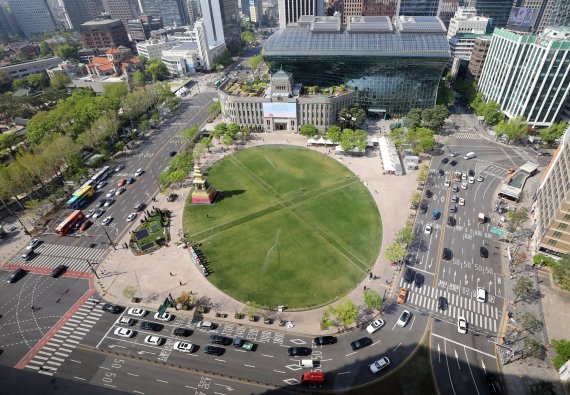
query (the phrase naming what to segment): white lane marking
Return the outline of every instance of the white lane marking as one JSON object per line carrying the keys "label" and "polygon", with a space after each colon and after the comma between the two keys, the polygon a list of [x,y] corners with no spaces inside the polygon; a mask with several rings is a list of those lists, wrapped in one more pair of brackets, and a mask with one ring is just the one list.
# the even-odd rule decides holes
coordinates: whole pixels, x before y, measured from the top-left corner
{"label": "white lane marking", "polygon": [[85,381],[87,380],[84,378],[79,377],[75,376],[74,375],[74,379]]}
{"label": "white lane marking", "polygon": [[196,387],[188,386],[184,386],[187,388],[196,390],[198,388]]}
{"label": "white lane marking", "polygon": [[446,346],[446,342],[444,342],[444,352],[446,357],[446,361],[448,372],[449,377],[451,386],[452,389],[454,394],[457,395],[454,389],[453,382],[453,381],[451,378],[451,373],[449,367],[449,360],[447,354]]}
{"label": "white lane marking", "polygon": [[466,345],[464,345],[451,339],[432,333],[432,336],[434,336],[444,340],[466,348],[479,353],[487,356],[491,358],[496,359],[496,356],[492,355],[487,353],[468,346]]}
{"label": "white lane marking", "polygon": [[215,359],[217,361],[226,363],[225,362],[227,361],[219,359]]}
{"label": "white lane marking", "polygon": [[140,376],[137,374],[135,374],[127,372],[127,375],[138,377]]}
{"label": "white lane marking", "polygon": [[337,375],[341,375],[348,374],[351,372],[349,371],[344,371],[346,372],[341,372],[337,373]]}
{"label": "white lane marking", "polygon": [[400,347],[402,343],[401,342],[397,345],[399,346],[395,346],[397,347],[392,350],[395,351]]}
{"label": "white lane marking", "polygon": [[256,367],[252,365],[244,364],[245,367],[249,367],[254,368]]}
{"label": "white lane marking", "polygon": [[344,356],[348,356],[356,354],[356,352],[352,352],[352,353],[347,354]]}
{"label": "white lane marking", "polygon": [[379,341],[373,343],[372,346],[373,346],[381,342],[381,340],[377,340]]}
{"label": "white lane marking", "polygon": [[136,390],[133,390],[134,393],[138,393],[139,394],[144,395],[144,393]]}
{"label": "white lane marking", "polygon": [[164,383],[168,383],[169,382],[164,380],[158,379],[154,379],[157,381]]}
{"label": "white lane marking", "polygon": [[100,366],[99,368],[101,369],[110,370],[109,368]]}
{"label": "white lane marking", "polygon": [[116,386],[108,384],[104,384],[104,385],[109,387],[116,388]]}
{"label": "white lane marking", "polygon": [[465,356],[466,356],[467,365],[470,371],[471,376],[474,384],[476,388],[477,394],[480,395],[476,382],[474,378],[472,370],[470,366],[466,350],[464,347]]}
{"label": "white lane marking", "polygon": [[275,372],[279,373],[283,373],[283,374],[287,372],[276,370],[272,370]]}
{"label": "white lane marking", "polygon": [[265,357],[273,358],[275,356],[263,354],[261,355]]}

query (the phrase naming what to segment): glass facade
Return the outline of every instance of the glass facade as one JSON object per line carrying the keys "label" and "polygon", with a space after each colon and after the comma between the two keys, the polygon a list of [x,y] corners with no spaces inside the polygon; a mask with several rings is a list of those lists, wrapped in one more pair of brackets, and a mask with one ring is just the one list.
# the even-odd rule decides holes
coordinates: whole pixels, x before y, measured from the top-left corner
{"label": "glass facade", "polygon": [[[449,49],[444,28],[438,33],[404,26],[401,30],[414,30],[410,33],[392,30],[361,33],[352,33],[346,30],[339,32],[325,32],[313,33],[310,29],[293,27],[278,31],[266,41],[263,51],[264,59],[272,72],[282,69],[295,75],[295,80],[307,86],[313,85],[328,86],[344,84],[356,93],[355,101],[371,111],[383,111],[394,116],[403,115],[413,108],[429,108],[435,105],[438,86],[444,68],[449,58]],[[439,18],[430,18],[440,23]]]}
{"label": "glass facade", "polygon": [[511,9],[513,5],[513,0],[476,0],[475,7],[477,11],[477,15],[486,16],[492,19],[492,26],[496,28],[497,27],[503,27],[507,25],[510,14]]}
{"label": "glass facade", "polygon": [[399,15],[408,16],[437,16],[439,7],[440,0],[401,0],[400,3]]}

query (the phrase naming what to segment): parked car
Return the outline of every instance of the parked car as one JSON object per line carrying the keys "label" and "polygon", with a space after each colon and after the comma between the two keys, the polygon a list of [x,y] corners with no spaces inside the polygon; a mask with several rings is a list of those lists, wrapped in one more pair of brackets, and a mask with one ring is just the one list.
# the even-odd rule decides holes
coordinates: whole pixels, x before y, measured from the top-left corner
{"label": "parked car", "polygon": [[230,338],[225,336],[217,335],[210,335],[208,342],[214,344],[223,345],[228,346],[226,345],[231,345],[233,340]]}
{"label": "parked car", "polygon": [[371,338],[367,337],[363,337],[363,338],[358,339],[350,343],[350,348],[354,351],[356,351],[372,344],[373,342]]}
{"label": "parked car", "polygon": [[92,218],[95,212],[95,210],[93,209],[88,210],[85,214],[85,218]]}
{"label": "parked car", "polygon": [[443,158],[441,162],[443,164],[447,164],[449,161],[449,159],[447,158]]}
{"label": "parked car", "polygon": [[148,321],[142,321],[140,324],[140,328],[144,330],[148,330],[157,332],[162,330],[165,327],[161,324],[160,324]]}
{"label": "parked car", "polygon": [[127,216],[127,222],[131,222],[136,218],[137,214],[138,213],[134,212],[132,213]]}
{"label": "parked car", "polygon": [[96,219],[102,216],[105,212],[106,211],[102,209],[98,209],[92,214],[92,218]]}
{"label": "parked car", "polygon": [[121,171],[124,167],[124,166],[120,164],[116,166],[114,170],[116,172],[117,172]]}
{"label": "parked car", "polygon": [[123,187],[121,187],[117,189],[115,193],[115,196],[119,196],[121,194],[125,191],[125,188]]}
{"label": "parked car", "polygon": [[59,277],[60,276],[67,270],[67,266],[63,264],[61,264],[52,270],[52,277],[55,278]]}
{"label": "parked car", "polygon": [[327,345],[334,344],[337,342],[337,338],[333,336],[319,336],[314,338],[314,343],[317,345]]}
{"label": "parked car", "polygon": [[204,348],[204,353],[209,354],[217,355],[218,356],[222,355],[225,351],[225,349],[224,348],[210,345],[206,345]]}
{"label": "parked car", "polygon": [[131,318],[124,316],[117,321],[117,324],[125,326],[130,326],[134,325],[135,322],[136,321]]}
{"label": "parked car", "polygon": [[473,184],[475,181],[474,177],[469,177],[468,182],[468,183]]}
{"label": "parked car", "polygon": [[160,346],[164,341],[164,339],[158,336],[153,335],[149,335],[145,338],[144,342],[148,344],[156,346]]}
{"label": "parked car", "polygon": [[148,312],[146,310],[139,308],[131,308],[128,310],[128,314],[132,316],[140,317],[144,317]]}
{"label": "parked car", "polygon": [[486,248],[482,246],[480,248],[480,256],[483,258],[488,258],[489,253],[488,252],[487,248]]}
{"label": "parked car", "polygon": [[426,190],[425,194],[426,198],[431,198],[433,196],[433,192],[430,190]]}
{"label": "parked car", "polygon": [[383,357],[381,358],[370,365],[369,366],[370,371],[374,374],[378,373],[379,372],[390,364],[390,360],[387,357]]}
{"label": "parked car", "polygon": [[397,325],[401,327],[405,327],[411,317],[411,313],[407,310],[404,310],[401,315],[397,322]]}
{"label": "parked car", "polygon": [[161,321],[169,321],[175,318],[174,317],[174,316],[167,312],[161,314],[158,312],[154,314],[154,318]]}
{"label": "parked car", "polygon": [[477,181],[480,182],[482,182],[484,179],[484,177],[480,175],[480,176],[477,177]]}
{"label": "parked car", "polygon": [[398,295],[397,299],[397,303],[400,304],[405,303],[407,299],[408,293],[408,289],[406,288],[401,288]]}
{"label": "parked car", "polygon": [[135,332],[133,330],[120,327],[122,328],[116,328],[114,332],[114,334],[121,337],[130,338],[134,336],[135,334]]}
{"label": "parked car", "polygon": [[368,325],[366,329],[368,333],[372,334],[379,330],[381,327],[385,325],[385,322],[381,319],[379,319],[374,321],[369,325]]}
{"label": "parked car", "polygon": [[450,163],[451,166],[455,166],[457,163],[458,162],[454,160],[453,159]]}
{"label": "parked car", "polygon": [[465,204],[465,199],[463,198],[459,198],[459,202],[458,202],[460,206],[464,206]]}
{"label": "parked car", "polygon": [[312,349],[308,347],[289,347],[288,350],[288,355],[291,356],[307,356],[312,354]]}
{"label": "parked car", "polygon": [[431,234],[433,227],[431,223],[426,223],[424,230],[424,234]]}
{"label": "parked car", "polygon": [[414,270],[409,267],[406,267],[405,273],[404,276],[404,281],[408,283],[412,283],[416,273]]}
{"label": "parked car", "polygon": [[115,314],[117,314],[123,311],[123,308],[120,306],[114,304],[108,303],[107,303],[102,306],[102,310],[108,312]]}
{"label": "parked car", "polygon": [[98,190],[103,188],[108,183],[105,181],[101,181],[96,185],[96,189],[98,189]]}
{"label": "parked car", "polygon": [[99,200],[95,205],[96,208],[100,208],[104,206],[105,206],[105,204],[107,200],[105,199],[101,200]]}
{"label": "parked car", "polygon": [[444,248],[443,251],[442,255],[442,259],[447,260],[451,260],[453,255],[451,250],[448,248]]}
{"label": "parked car", "polygon": [[135,181],[134,177],[130,176],[129,176],[126,181],[127,184],[131,184]]}
{"label": "parked car", "polygon": [[194,351],[194,345],[188,342],[176,341],[173,346],[173,349],[183,352],[186,352],[190,353]]}
{"label": "parked car", "polygon": [[189,329],[180,327],[176,327],[173,332],[173,333],[175,336],[186,337],[190,335],[192,331]]}
{"label": "parked car", "polygon": [[117,182],[117,186],[120,187],[124,186],[126,183],[126,178],[122,177],[124,178],[122,178]]}
{"label": "parked car", "polygon": [[134,210],[137,212],[139,212],[143,210],[145,206],[145,204],[140,202],[137,202],[134,207]]}
{"label": "parked car", "polygon": [[456,222],[456,220],[454,216],[450,215],[449,214],[447,224],[450,226],[455,226]]}
{"label": "parked car", "polygon": [[105,200],[103,205],[105,206],[103,207],[108,207],[112,205],[114,202],[114,200],[110,198]]}
{"label": "parked car", "polygon": [[233,341],[233,346],[236,348],[240,348],[247,351],[252,351],[255,347],[254,343],[251,342],[240,337],[236,337]]}
{"label": "parked car", "polygon": [[463,182],[461,185],[461,188],[465,190],[469,187],[468,186],[467,182]]}

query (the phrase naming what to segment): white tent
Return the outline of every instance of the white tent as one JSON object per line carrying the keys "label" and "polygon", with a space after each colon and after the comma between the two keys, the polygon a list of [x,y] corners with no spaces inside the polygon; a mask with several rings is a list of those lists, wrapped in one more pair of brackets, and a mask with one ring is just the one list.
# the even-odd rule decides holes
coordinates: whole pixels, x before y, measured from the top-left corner
{"label": "white tent", "polygon": [[317,140],[317,144],[322,145],[326,145],[326,141],[322,136]]}
{"label": "white tent", "polygon": [[382,136],[379,140],[379,144],[380,150],[384,171],[385,173],[399,175],[403,174],[402,166],[400,162],[400,159],[395,146],[389,137]]}
{"label": "white tent", "polygon": [[317,144],[317,140],[316,140],[313,138],[309,138],[307,142],[309,144],[313,144],[311,145]]}

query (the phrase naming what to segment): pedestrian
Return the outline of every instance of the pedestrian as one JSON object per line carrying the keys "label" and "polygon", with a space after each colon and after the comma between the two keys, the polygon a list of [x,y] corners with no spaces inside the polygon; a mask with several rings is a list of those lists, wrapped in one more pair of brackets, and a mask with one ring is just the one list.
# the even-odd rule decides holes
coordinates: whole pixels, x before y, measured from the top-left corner
{"label": "pedestrian", "polygon": [[170,272],[170,274],[169,272],[170,276],[174,276],[174,274]]}
{"label": "pedestrian", "polygon": [[372,279],[372,275],[373,276],[371,272],[369,272],[369,279]]}
{"label": "pedestrian", "polygon": [[184,285],[183,284],[181,280],[179,283],[180,283],[180,286]]}
{"label": "pedestrian", "polygon": [[364,291],[368,290],[367,289],[366,285],[365,287],[364,285]]}

